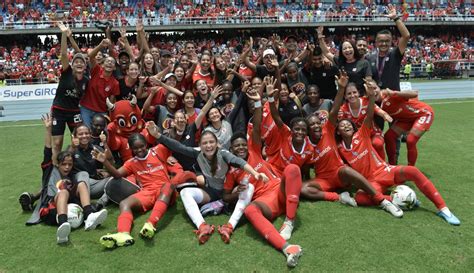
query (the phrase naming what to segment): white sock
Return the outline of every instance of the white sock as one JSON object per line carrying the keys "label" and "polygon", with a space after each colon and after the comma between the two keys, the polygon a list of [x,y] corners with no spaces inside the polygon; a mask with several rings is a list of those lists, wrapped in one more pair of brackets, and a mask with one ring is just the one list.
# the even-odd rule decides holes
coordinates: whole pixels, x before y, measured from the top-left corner
{"label": "white sock", "polygon": [[239,194],[239,199],[231,216],[229,220],[229,224],[231,224],[233,228],[234,230],[243,214],[245,209],[248,205],[251,202],[254,191],[254,187],[253,185],[249,183],[247,189]]}
{"label": "white sock", "polygon": [[188,215],[196,226],[198,229],[201,224],[205,222],[205,221],[201,214],[199,209],[198,204],[202,202],[204,196],[202,190],[198,188],[184,188],[180,193],[181,199]]}
{"label": "white sock", "polygon": [[440,210],[441,211],[448,216],[451,216],[452,214],[448,207],[445,207]]}

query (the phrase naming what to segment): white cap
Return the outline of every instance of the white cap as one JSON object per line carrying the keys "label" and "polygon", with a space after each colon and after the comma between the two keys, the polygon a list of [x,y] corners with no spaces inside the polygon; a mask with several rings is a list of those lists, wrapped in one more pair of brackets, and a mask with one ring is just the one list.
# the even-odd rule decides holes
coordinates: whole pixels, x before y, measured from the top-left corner
{"label": "white cap", "polygon": [[265,51],[264,49],[263,56],[264,57],[267,55],[275,55],[275,53],[273,49],[266,49]]}

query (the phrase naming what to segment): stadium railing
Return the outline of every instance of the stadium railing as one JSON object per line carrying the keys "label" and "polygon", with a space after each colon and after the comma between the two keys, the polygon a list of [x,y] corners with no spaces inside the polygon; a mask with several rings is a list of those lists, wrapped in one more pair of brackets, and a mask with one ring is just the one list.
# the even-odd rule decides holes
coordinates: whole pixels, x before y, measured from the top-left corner
{"label": "stadium railing", "polygon": [[[285,18],[283,14],[276,16],[246,16],[242,15],[209,17],[171,17],[168,15],[158,15],[154,17],[143,17],[144,26],[173,25],[182,25],[209,24],[218,25],[241,24],[287,23],[307,23],[330,22],[382,22],[387,21],[387,18],[381,15],[352,15],[342,16],[325,14],[315,15],[309,15],[306,12],[294,13],[291,18]],[[406,21],[409,22],[474,22],[474,15],[430,16],[421,16],[410,15]],[[7,21],[0,23],[0,29],[6,30],[15,29],[19,30],[26,29],[45,29],[55,27],[52,21],[30,21],[17,21],[13,22]],[[94,27],[96,20],[88,20],[84,21],[82,20],[66,20],[73,28]],[[137,17],[128,17],[126,26],[132,26],[136,25]],[[114,27],[118,27],[122,26],[122,19],[116,19],[110,21]]]}

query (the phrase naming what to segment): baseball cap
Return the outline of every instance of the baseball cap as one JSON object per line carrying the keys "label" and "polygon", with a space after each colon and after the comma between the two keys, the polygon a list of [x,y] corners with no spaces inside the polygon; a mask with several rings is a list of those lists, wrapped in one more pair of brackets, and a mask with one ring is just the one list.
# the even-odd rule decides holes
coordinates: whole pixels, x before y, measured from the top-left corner
{"label": "baseball cap", "polygon": [[166,56],[172,56],[171,52],[168,50],[165,49],[160,51],[160,55],[161,57]]}
{"label": "baseball cap", "polygon": [[87,63],[85,56],[81,53],[76,53],[73,57],[72,61],[73,63],[76,59],[80,58],[78,59],[82,59],[84,63]]}
{"label": "baseball cap", "polygon": [[176,75],[173,73],[168,73],[168,75],[167,73],[163,79],[163,81],[165,81],[171,77],[175,77],[175,79],[177,79]]}
{"label": "baseball cap", "polygon": [[264,49],[263,56],[264,57],[267,55],[275,55],[275,53],[273,49],[266,49],[265,51]]}

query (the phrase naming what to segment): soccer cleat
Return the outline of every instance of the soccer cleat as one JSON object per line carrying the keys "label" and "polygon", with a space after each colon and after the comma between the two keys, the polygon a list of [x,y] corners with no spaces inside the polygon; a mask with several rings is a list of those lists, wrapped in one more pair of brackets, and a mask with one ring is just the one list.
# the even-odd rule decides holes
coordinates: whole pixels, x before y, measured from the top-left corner
{"label": "soccer cleat", "polygon": [[33,209],[33,201],[32,194],[31,194],[27,192],[23,192],[19,197],[19,202],[21,206],[23,211],[32,211]]}
{"label": "soccer cleat", "polygon": [[413,209],[417,209],[417,208],[421,207],[421,200],[420,202],[417,198],[413,206]]}
{"label": "soccer cleat", "polygon": [[85,221],[84,222],[86,231],[95,229],[95,228],[103,223],[106,219],[108,214],[106,209],[102,209],[101,211],[89,214],[89,215]]}
{"label": "soccer cleat", "polygon": [[285,220],[282,225],[279,231],[280,234],[286,241],[290,239],[291,237],[294,226],[293,225],[293,221],[289,220]]}
{"label": "soccer cleat", "polygon": [[456,225],[456,226],[460,225],[461,222],[460,221],[454,214],[450,213],[450,215],[442,211],[439,211],[437,214],[438,216],[442,218],[447,222],[452,225]]}
{"label": "soccer cleat", "polygon": [[339,195],[339,202],[342,204],[354,207],[357,207],[357,203],[356,203],[355,199],[350,196],[349,192],[344,192]]}
{"label": "soccer cleat", "polygon": [[154,237],[156,230],[156,229],[151,223],[147,222],[146,222],[140,231],[140,234],[142,237],[150,239]]}
{"label": "soccer cleat", "polygon": [[68,237],[71,231],[71,227],[70,223],[66,222],[65,222],[58,227],[57,232],[57,243],[59,244],[63,244],[68,242],[69,241],[69,237]]}
{"label": "soccer cleat", "polygon": [[287,259],[287,266],[291,268],[295,268],[298,263],[299,258],[303,255],[303,251],[301,247],[298,245],[288,245],[283,251]]}
{"label": "soccer cleat", "polygon": [[125,246],[129,246],[134,244],[134,240],[132,236],[128,233],[122,232],[117,232],[119,233],[109,234],[105,235],[100,238],[100,243],[105,247],[111,249],[117,247]]}
{"label": "soccer cleat", "polygon": [[233,228],[231,224],[228,223],[224,225],[218,227],[218,232],[221,236],[221,240],[222,239],[224,243],[228,244],[230,242],[230,238],[233,232]]}
{"label": "soccer cleat", "polygon": [[207,242],[214,231],[214,226],[206,223],[202,223],[197,230],[194,231],[196,234],[198,238],[200,244],[204,244]]}
{"label": "soccer cleat", "polygon": [[395,205],[391,202],[385,199],[380,203],[380,207],[391,214],[395,217],[400,218],[403,216],[403,212],[399,207]]}

